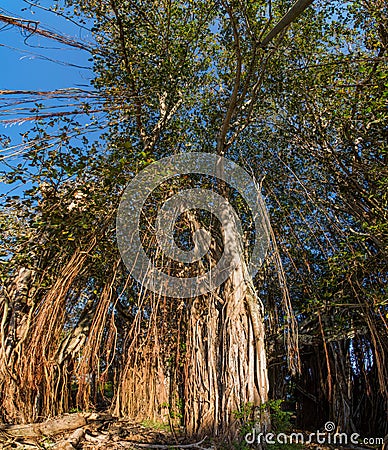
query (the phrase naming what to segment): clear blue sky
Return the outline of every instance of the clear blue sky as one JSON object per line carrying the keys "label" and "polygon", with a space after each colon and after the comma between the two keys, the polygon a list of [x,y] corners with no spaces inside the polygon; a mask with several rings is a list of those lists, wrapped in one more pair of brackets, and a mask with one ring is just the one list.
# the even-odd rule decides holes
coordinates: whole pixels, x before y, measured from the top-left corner
{"label": "clear blue sky", "polygon": [[[23,53],[25,51],[70,63],[90,67],[91,63],[87,60],[90,55],[84,51],[63,46],[56,42],[37,35],[32,36],[26,40],[28,45],[25,44],[26,34],[15,27],[8,26],[4,28],[2,23],[0,23],[1,30],[0,35],[0,44],[19,49],[19,51],[0,46],[1,69],[0,78],[0,87],[8,89],[43,89],[48,90],[66,87],[71,87],[81,84],[88,84],[91,77],[91,71],[66,66],[43,60],[36,56]],[[91,37],[86,31],[81,30],[69,21],[37,8],[30,9],[28,4],[21,0],[0,0],[0,12],[4,15],[39,21],[41,27],[79,38],[91,41]],[[41,3],[47,6],[54,2],[46,1]]]}
{"label": "clear blue sky", "polygon": [[[31,36],[26,39],[28,35],[17,27],[7,26],[0,21],[0,59],[1,63],[0,78],[0,90],[51,90],[70,87],[89,86],[93,74],[91,70],[78,68],[49,61],[40,57],[53,59],[80,66],[91,67],[90,54],[85,51],[65,46],[46,38],[36,35]],[[92,43],[92,38],[86,30],[82,30],[68,20],[37,8],[32,8],[23,0],[0,0],[0,14],[30,20],[39,21],[39,27],[87,41]],[[13,145],[20,143],[20,133],[25,132],[32,124],[14,125],[10,126],[0,122],[0,134],[10,136]],[[44,0],[39,3],[46,7],[53,6],[53,1]],[[6,192],[10,187],[0,184],[0,193]],[[0,96],[0,107],[3,106],[8,97]],[[0,108],[0,120],[5,118]],[[4,168],[4,164],[0,161],[0,170]]]}

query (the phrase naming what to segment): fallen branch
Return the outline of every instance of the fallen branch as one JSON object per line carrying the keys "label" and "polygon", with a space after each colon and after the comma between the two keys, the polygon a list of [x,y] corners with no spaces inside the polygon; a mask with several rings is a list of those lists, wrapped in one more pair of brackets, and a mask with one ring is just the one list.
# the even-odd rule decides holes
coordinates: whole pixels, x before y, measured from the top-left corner
{"label": "fallen branch", "polygon": [[86,433],[85,436],[85,440],[93,443],[102,444],[100,443],[105,442],[110,439],[109,435],[99,434],[101,435],[95,436],[94,436],[88,433]]}
{"label": "fallen branch", "polygon": [[54,450],[75,450],[75,449],[83,438],[84,438],[85,433],[84,429],[80,428],[77,428],[70,436],[70,437],[65,440],[60,442],[53,447]]}
{"label": "fallen branch", "polygon": [[37,423],[18,425],[14,425],[0,424],[0,434],[4,434],[10,437],[19,438],[38,438],[44,436],[53,436],[62,433],[72,431],[85,426],[87,422],[84,416],[79,414],[73,414],[54,419],[49,420],[43,423]]}

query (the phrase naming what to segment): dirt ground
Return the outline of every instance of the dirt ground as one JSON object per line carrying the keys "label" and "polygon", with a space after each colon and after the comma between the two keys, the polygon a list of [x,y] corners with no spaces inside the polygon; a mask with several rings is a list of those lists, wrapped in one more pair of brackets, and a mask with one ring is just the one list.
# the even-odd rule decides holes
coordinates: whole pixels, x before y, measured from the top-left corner
{"label": "dirt ground", "polygon": [[[177,429],[171,432],[169,426],[151,422],[137,423],[127,419],[118,419],[106,413],[74,413],[51,419],[43,423],[20,425],[12,425],[0,424],[0,450],[9,450],[13,449],[22,450],[48,449],[57,450],[90,450],[151,449],[170,450],[187,449],[210,450],[242,450],[257,449],[258,446],[249,445],[244,442],[229,445],[206,438],[196,442],[187,439],[182,430]],[[269,445],[265,450],[336,450],[339,446],[314,444],[304,445]],[[340,450],[374,450],[361,447],[340,447]]]}

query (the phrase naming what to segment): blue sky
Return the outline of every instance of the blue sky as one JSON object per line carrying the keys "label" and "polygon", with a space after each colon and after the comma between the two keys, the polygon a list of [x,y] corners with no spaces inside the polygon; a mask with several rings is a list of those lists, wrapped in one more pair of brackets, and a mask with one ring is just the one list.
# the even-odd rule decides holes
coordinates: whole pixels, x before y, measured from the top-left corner
{"label": "blue sky", "polygon": [[[46,38],[36,35],[29,36],[17,27],[7,26],[0,21],[0,59],[1,63],[0,78],[0,90],[50,90],[73,87],[83,87],[90,86],[90,81],[93,75],[91,69],[83,69],[49,61],[43,58],[49,58],[84,67],[91,67],[90,54],[85,51],[65,46]],[[31,8],[29,4],[23,0],[0,0],[0,14],[39,22],[39,27],[87,41],[91,42],[92,38],[87,31],[81,29],[66,19],[35,7]],[[11,137],[13,146],[21,141],[20,134],[24,132],[31,127],[31,123],[19,125],[15,124],[11,126],[0,122],[0,134]],[[39,3],[46,7],[52,6],[54,2],[45,0]],[[10,187],[0,184],[0,193],[6,192]],[[4,106],[5,96],[0,97],[0,106]],[[6,118],[0,109],[0,120]],[[4,164],[0,161],[0,170],[4,168]]]}
{"label": "blue sky", "polygon": [[[36,56],[26,54],[21,52],[26,51],[82,66],[90,67],[91,63],[87,60],[90,55],[84,51],[67,47],[40,36],[32,36],[26,40],[28,45],[25,44],[26,35],[15,27],[8,26],[4,28],[0,22],[2,29],[0,33],[0,44],[19,49],[19,51],[0,46],[0,53],[2,69],[0,75],[0,87],[10,89],[43,89],[48,90],[66,87],[71,87],[81,84],[88,84],[91,77],[91,71],[71,67],[40,59]],[[91,38],[87,31],[81,30],[69,21],[37,8],[22,10],[30,6],[22,0],[0,0],[0,14],[32,20],[39,21],[42,28],[49,29],[54,31],[90,41]],[[42,4],[51,5],[47,1]]]}

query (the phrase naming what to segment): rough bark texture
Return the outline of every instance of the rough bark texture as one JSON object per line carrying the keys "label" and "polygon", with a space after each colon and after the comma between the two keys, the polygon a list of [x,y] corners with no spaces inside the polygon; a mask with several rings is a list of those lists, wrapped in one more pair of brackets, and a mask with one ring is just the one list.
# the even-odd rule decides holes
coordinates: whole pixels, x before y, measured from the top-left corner
{"label": "rough bark texture", "polygon": [[[263,313],[244,259],[240,236],[233,218],[228,217],[223,228],[224,251],[228,253],[227,257],[232,269],[229,278],[215,293],[195,299],[190,312],[188,333],[187,364],[185,375],[185,400],[186,426],[190,434],[202,436],[208,434],[231,439],[236,438],[242,424],[241,419],[254,420],[258,429],[263,429],[269,425],[269,419],[265,411],[261,411],[260,406],[268,400],[268,381],[264,338],[265,332],[264,328]],[[192,223],[193,229],[199,229],[199,223]],[[215,248],[213,253],[219,253],[220,249]]]}

